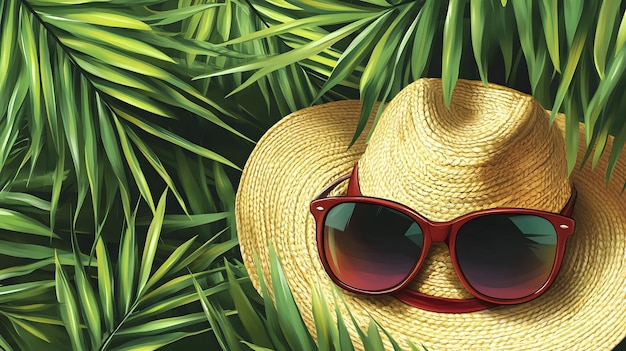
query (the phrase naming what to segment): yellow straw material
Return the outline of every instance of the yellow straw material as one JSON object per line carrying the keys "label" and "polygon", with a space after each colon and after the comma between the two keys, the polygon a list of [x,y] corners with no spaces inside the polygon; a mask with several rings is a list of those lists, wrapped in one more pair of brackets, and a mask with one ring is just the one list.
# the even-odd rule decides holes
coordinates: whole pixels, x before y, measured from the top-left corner
{"label": "yellow straw material", "polygon": [[[604,178],[608,155],[602,157],[593,172],[588,165],[568,178],[563,140],[565,117],[559,114],[551,127],[545,110],[531,97],[500,86],[460,80],[455,88],[450,109],[444,106],[440,79],[422,79],[405,88],[386,107],[367,146],[365,141],[370,125],[354,146],[348,148],[358,121],[361,103],[357,101],[334,102],[297,111],[275,124],[259,142],[246,164],[237,194],[236,215],[243,259],[254,283],[259,288],[252,252],[258,253],[265,280],[269,281],[268,242],[275,246],[295,299],[311,332],[316,333],[311,312],[311,283],[319,280],[328,301],[332,301],[333,284],[324,271],[318,256],[314,224],[309,205],[314,196],[333,180],[348,173],[358,161],[361,189],[364,195],[389,199],[405,204],[433,221],[445,221],[475,210],[498,207],[519,207],[559,212],[569,197],[572,183],[579,193],[573,216],[577,230],[567,243],[565,258],[556,281],[544,295],[528,303],[463,314],[434,313],[411,307],[389,296],[362,296],[341,291],[351,311],[363,328],[371,316],[408,350],[407,339],[430,350],[611,350],[626,334],[626,196],[620,196],[622,180],[626,178],[626,162],[619,160],[613,173],[613,181],[606,188]],[[438,244],[431,249],[423,268],[409,288],[432,295],[459,298],[471,297],[458,280],[451,265],[447,246]],[[581,124],[578,163],[584,155],[584,129]],[[352,329],[353,340],[358,344],[358,334]]]}

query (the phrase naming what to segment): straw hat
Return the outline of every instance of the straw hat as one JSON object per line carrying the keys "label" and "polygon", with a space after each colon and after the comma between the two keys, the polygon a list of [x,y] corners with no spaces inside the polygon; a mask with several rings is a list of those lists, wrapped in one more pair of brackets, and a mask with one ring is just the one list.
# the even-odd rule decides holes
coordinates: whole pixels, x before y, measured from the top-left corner
{"label": "straw hat", "polygon": [[[460,80],[456,86],[449,109],[444,105],[440,79],[422,79],[403,89],[386,107],[367,145],[365,141],[370,125],[354,145],[348,148],[357,125],[361,106],[359,101],[334,102],[304,109],[287,116],[268,131],[252,153],[243,172],[237,196],[236,215],[243,260],[257,289],[259,285],[253,258],[254,251],[258,255],[265,280],[269,281],[269,242],[274,245],[304,320],[314,335],[315,329],[311,308],[312,282],[319,281],[330,301],[335,286],[325,272],[318,256],[314,220],[309,210],[310,201],[332,181],[348,173],[358,161],[360,187],[364,195],[388,199],[407,205],[433,221],[446,221],[476,210],[500,207],[527,208],[559,212],[569,198],[572,182],[579,192],[573,216],[576,221],[576,231],[567,241],[566,252],[559,276],[546,293],[527,303],[497,307],[477,312],[456,314],[430,312],[410,306],[390,296],[362,296],[340,290],[356,320],[365,328],[371,316],[406,348],[405,339],[432,350],[570,350],[579,349],[610,350],[626,336],[626,195],[620,196],[626,173],[626,163],[623,158],[616,165],[610,185],[605,186],[606,152],[592,172],[588,163],[581,172],[577,171],[584,153],[584,130],[581,124],[577,167],[568,179],[564,141],[565,117],[559,114],[551,127],[548,113],[531,97],[504,87]],[[447,247],[435,245],[410,288],[430,295],[461,299],[471,297],[454,273]],[[352,329],[353,340],[358,343],[357,333]]]}

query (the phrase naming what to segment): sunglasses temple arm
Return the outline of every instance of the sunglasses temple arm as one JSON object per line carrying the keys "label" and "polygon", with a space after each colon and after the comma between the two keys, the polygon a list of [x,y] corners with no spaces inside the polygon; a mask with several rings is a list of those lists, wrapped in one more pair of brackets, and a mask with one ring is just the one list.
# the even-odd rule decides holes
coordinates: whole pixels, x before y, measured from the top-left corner
{"label": "sunglasses temple arm", "polygon": [[498,306],[497,304],[481,300],[476,298],[464,299],[452,299],[427,295],[410,289],[402,289],[391,294],[395,297],[395,298],[411,306],[437,313],[466,313],[479,311]]}
{"label": "sunglasses temple arm", "polygon": [[575,187],[572,187],[572,192],[570,198],[563,209],[562,209],[560,213],[565,216],[569,217],[572,213],[573,212],[577,197],[577,191]]}
{"label": "sunglasses temple arm", "polygon": [[358,164],[356,164],[350,174],[347,174],[340,177],[327,186],[327,187],[314,198],[313,201],[321,199],[327,197],[330,193],[336,187],[345,180],[350,179],[348,187],[348,196],[361,196],[360,189],[358,183]]}
{"label": "sunglasses temple arm", "polygon": [[327,186],[327,187],[314,198],[313,201],[327,197],[330,193],[336,187],[341,183],[349,178],[351,174],[347,174],[345,175],[340,177]]}
{"label": "sunglasses temple arm", "polygon": [[362,196],[360,189],[358,177],[358,162],[354,167],[350,176],[350,180],[348,185],[347,194],[349,196]]}

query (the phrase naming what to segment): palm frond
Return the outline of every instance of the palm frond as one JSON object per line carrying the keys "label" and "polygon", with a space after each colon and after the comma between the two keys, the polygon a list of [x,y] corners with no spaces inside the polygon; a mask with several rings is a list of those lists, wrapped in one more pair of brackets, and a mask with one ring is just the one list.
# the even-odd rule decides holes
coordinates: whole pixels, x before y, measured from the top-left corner
{"label": "palm frond", "polygon": [[[214,69],[195,78],[221,77],[231,74],[245,74],[246,79],[230,92],[236,94],[288,64],[303,66],[305,75],[315,78],[311,103],[322,97],[337,93],[339,84],[350,89],[358,81],[360,95],[365,103],[359,126],[363,126],[371,114],[375,101],[387,101],[412,80],[425,76],[441,76],[444,83],[444,97],[449,102],[457,77],[489,81],[488,72],[495,67],[504,67],[506,72],[498,72],[492,81],[524,90],[524,80],[530,83],[530,93],[555,113],[562,112],[571,99],[584,107],[581,121],[586,122],[587,146],[601,154],[608,135],[617,133],[625,123],[619,118],[599,119],[600,112],[616,117],[617,109],[613,113],[614,104],[607,104],[608,98],[620,95],[619,84],[624,81],[622,50],[626,36],[624,16],[618,28],[617,22],[621,1],[583,2],[562,4],[554,1],[513,1],[509,2],[449,1],[445,14],[431,2],[414,1],[401,3],[360,1],[350,3],[286,1],[268,3],[250,0],[251,8],[267,26],[249,34],[215,43],[236,49],[235,45],[276,40],[286,44],[287,49],[276,53],[261,52],[258,58],[224,65],[224,69]],[[522,76],[513,71],[513,58],[522,56],[522,62],[518,69]],[[568,147],[570,169],[577,149]],[[463,35],[465,21],[471,24],[471,35]],[[579,68],[588,61],[594,65],[594,71]],[[569,94],[588,89],[591,95]],[[592,135],[600,139],[599,147],[592,143]],[[471,47],[474,57],[461,54]],[[618,143],[613,145],[618,155],[623,147]],[[568,126],[580,121],[568,117]],[[500,47],[502,56],[495,55],[495,47]],[[615,163],[612,157],[607,177]],[[413,47],[406,46],[407,40],[413,40]],[[355,138],[363,131],[357,128]]]}
{"label": "palm frond", "polygon": [[[229,290],[233,297],[236,312],[229,318],[224,318],[230,314],[219,305],[212,305],[211,301],[205,300],[207,317],[215,327],[219,328],[223,339],[221,345],[223,350],[242,349],[227,338],[234,334],[253,350],[277,350],[284,351],[296,349],[303,350],[354,350],[356,346],[348,331],[348,327],[355,330],[365,350],[370,351],[382,350],[384,343],[388,342],[395,351],[401,351],[402,347],[385,329],[372,319],[364,330],[352,315],[340,292],[334,289],[330,301],[317,281],[312,281],[312,309],[317,333],[315,342],[301,317],[275,251],[271,248],[270,252],[271,268],[271,286],[267,286],[263,278],[259,282],[263,299],[261,304],[257,302],[260,298],[256,290],[251,289],[249,280],[244,281],[247,289],[236,276],[247,275],[241,264],[227,265]],[[344,316],[349,317],[349,324],[345,323]],[[274,298],[270,298],[270,287]],[[263,277],[262,272],[258,272],[259,277]],[[236,328],[241,323],[242,328]],[[420,350],[414,346],[413,349]]]}
{"label": "palm frond", "polygon": [[[179,194],[158,154],[145,143],[147,134],[234,168],[240,168],[226,158],[180,135],[180,131],[167,130],[164,123],[168,118],[182,121],[205,120],[230,133],[236,138],[249,139],[230,125],[234,112],[211,100],[189,84],[179,69],[179,59],[172,57],[173,33],[166,31],[164,26],[175,26],[190,16],[207,11],[219,4],[158,11],[147,7],[160,1],[146,1],[141,11],[127,11],[135,2],[118,2],[114,7],[98,2],[80,5],[64,1],[57,2],[39,1],[27,2],[9,1],[2,8],[2,35],[0,63],[10,73],[2,76],[0,113],[4,118],[1,166],[5,165],[11,152],[17,152],[18,169],[30,163],[30,173],[34,175],[44,145],[54,146],[56,165],[51,165],[59,175],[66,169],[66,160],[73,166],[78,189],[76,214],[80,212],[86,196],[90,193],[94,212],[99,216],[102,181],[97,174],[116,177],[127,217],[131,214],[129,198],[133,188],[127,185],[126,174],[131,174],[135,182],[135,187],[154,211],[153,191],[147,182],[143,163],[147,163],[174,193]],[[189,39],[176,42],[179,50],[211,56],[224,55],[228,50],[211,51],[209,47]],[[55,218],[59,195],[52,198],[51,220]],[[56,176],[56,194],[60,191],[63,180]],[[28,148],[18,147],[18,140],[27,140]],[[183,199],[178,195],[179,204],[186,209]]]}
{"label": "palm frond", "polygon": [[[29,274],[36,269],[52,265],[55,269],[55,280],[31,282],[6,286],[7,294],[0,293],[0,318],[3,314],[11,321],[17,318],[22,328],[29,326],[33,319],[47,325],[64,326],[73,350],[99,349],[104,350],[119,350],[160,347],[207,331],[206,316],[190,306],[201,299],[193,287],[197,284],[204,286],[200,289],[213,299],[224,295],[228,288],[225,279],[226,273],[217,259],[237,244],[235,240],[224,241],[222,245],[211,245],[220,234],[200,246],[197,235],[185,241],[166,239],[161,234],[162,225],[165,221],[165,204],[166,192],[159,202],[144,239],[140,239],[138,233],[140,227],[126,228],[117,262],[110,260],[111,254],[100,236],[96,245],[96,259],[93,267],[88,266],[89,258],[83,260],[78,239],[73,235],[73,254],[65,253],[63,257],[55,252],[54,260],[46,259],[23,274]],[[36,318],[2,305],[25,299],[32,302],[35,297],[48,297],[55,288],[59,304],[59,313],[46,318]],[[32,336],[36,338],[46,338],[46,333],[39,335],[33,326]],[[202,273],[188,274],[190,268]],[[118,295],[117,303],[112,299]]]}

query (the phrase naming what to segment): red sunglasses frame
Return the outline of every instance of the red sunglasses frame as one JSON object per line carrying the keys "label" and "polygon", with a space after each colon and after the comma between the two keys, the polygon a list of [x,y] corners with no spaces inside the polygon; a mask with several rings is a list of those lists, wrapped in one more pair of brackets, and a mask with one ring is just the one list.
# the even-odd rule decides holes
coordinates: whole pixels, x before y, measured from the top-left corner
{"label": "red sunglasses frame", "polygon": [[[379,198],[362,196],[358,182],[358,163],[350,174],[342,176],[333,182],[311,201],[310,209],[315,219],[318,250],[321,261],[327,273],[333,282],[345,290],[355,293],[370,295],[391,294],[396,298],[412,306],[433,312],[452,313],[472,312],[482,310],[500,305],[518,304],[532,300],[543,294],[553,283],[559,271],[565,251],[565,246],[567,238],[574,233],[575,221],[570,217],[573,211],[577,195],[574,187],[570,198],[560,214],[537,210],[512,208],[498,208],[476,211],[445,222],[433,222],[424,217],[411,208],[393,201]],[[557,238],[556,257],[551,271],[546,282],[535,292],[522,298],[512,299],[499,299],[482,294],[471,286],[459,266],[454,248],[459,228],[468,221],[481,216],[500,213],[536,215],[546,219],[555,227]],[[326,256],[324,248],[324,221],[328,211],[336,205],[348,202],[355,202],[379,205],[396,210],[410,217],[422,227],[424,241],[420,257],[412,271],[397,285],[381,291],[370,291],[358,289],[350,286],[341,281],[332,271]],[[433,242],[443,242],[448,246],[453,266],[456,273],[463,285],[475,298],[465,299],[454,299],[432,296],[405,288],[417,275]],[[349,178],[347,196],[333,197],[327,197],[334,188]]]}

